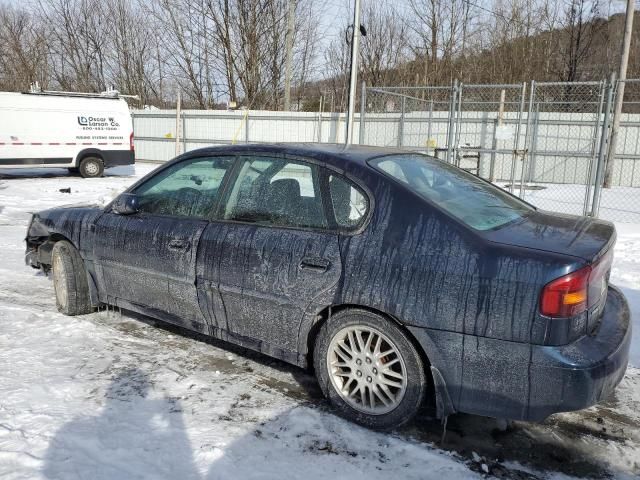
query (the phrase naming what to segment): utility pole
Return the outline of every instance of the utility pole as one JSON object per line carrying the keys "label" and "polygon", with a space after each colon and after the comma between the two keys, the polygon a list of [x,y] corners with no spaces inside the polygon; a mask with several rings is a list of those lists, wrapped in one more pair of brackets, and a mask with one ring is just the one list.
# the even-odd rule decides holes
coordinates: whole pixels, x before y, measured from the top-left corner
{"label": "utility pole", "polygon": [[356,95],[358,66],[360,31],[360,0],[354,0],[354,14],[352,42],[351,65],[350,78],[349,97],[346,130],[346,145],[352,144],[354,125],[354,118]]}
{"label": "utility pole", "polygon": [[635,5],[635,0],[627,0],[624,35],[621,50],[621,55],[618,76],[619,81],[616,96],[611,133],[608,150],[606,167],[604,179],[604,187],[608,189],[611,185],[611,179],[615,160],[617,139],[620,123],[624,98],[625,84],[632,34]]}
{"label": "utility pole", "polygon": [[292,58],[295,12],[295,6],[296,0],[289,0],[288,19],[286,37],[286,54],[285,77],[284,106],[284,111],[289,111],[290,109],[292,66]]}

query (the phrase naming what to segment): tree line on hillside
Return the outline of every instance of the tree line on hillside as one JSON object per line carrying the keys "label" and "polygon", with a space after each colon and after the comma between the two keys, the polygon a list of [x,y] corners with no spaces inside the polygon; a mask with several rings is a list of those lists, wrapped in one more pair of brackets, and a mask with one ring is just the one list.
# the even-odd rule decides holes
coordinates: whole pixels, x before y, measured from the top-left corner
{"label": "tree line on hillside", "polygon": [[[25,91],[33,81],[46,89],[93,92],[113,87],[124,93],[140,95],[140,104],[173,108],[179,90],[186,108],[220,108],[230,100],[253,109],[283,109],[287,25],[290,2],[294,2],[292,90],[293,109],[315,110],[322,95],[325,110],[343,110],[347,100],[350,59],[350,1],[284,0],[32,0],[28,4],[0,4],[0,90]],[[591,0],[406,0],[401,2],[363,0],[362,22],[367,34],[362,39],[360,54],[360,78],[369,85],[386,86],[448,85],[455,78],[468,83],[513,83],[532,80],[545,81],[600,80],[615,70],[623,28],[623,15],[608,15],[610,2]],[[629,77],[640,76],[638,32],[632,45]],[[330,33],[323,30],[322,18],[334,23]]]}

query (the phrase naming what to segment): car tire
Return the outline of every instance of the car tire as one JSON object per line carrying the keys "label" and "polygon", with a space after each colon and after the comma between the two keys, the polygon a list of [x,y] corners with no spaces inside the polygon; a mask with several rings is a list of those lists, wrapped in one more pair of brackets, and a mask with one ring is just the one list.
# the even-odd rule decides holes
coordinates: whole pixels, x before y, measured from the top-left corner
{"label": "car tire", "polygon": [[80,163],[79,167],[79,171],[82,177],[87,178],[91,178],[102,177],[104,170],[104,164],[101,158],[95,157],[85,157]]}
{"label": "car tire", "polygon": [[78,251],[72,244],[67,241],[57,241],[52,250],[52,272],[57,308],[61,313],[71,316],[85,314],[92,312],[93,308],[91,304],[87,275],[83,261]]}
{"label": "car tire", "polygon": [[313,357],[316,375],[322,390],[340,415],[363,426],[382,430],[399,427],[412,419],[418,411],[425,397],[428,385],[423,362],[419,353],[412,342],[399,326],[382,316],[360,309],[348,309],[331,316],[322,326],[316,338]]}

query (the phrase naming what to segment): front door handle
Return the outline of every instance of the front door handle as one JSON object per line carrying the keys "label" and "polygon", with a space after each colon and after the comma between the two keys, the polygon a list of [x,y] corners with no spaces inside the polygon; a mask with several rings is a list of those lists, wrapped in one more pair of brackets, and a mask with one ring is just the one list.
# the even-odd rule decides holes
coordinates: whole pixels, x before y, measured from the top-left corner
{"label": "front door handle", "polygon": [[173,239],[169,241],[168,246],[169,249],[178,251],[179,250],[185,250],[183,251],[189,250],[190,246],[190,242],[180,239]]}
{"label": "front door handle", "polygon": [[311,257],[304,257],[301,261],[299,265],[301,269],[306,270],[310,270],[318,272],[325,272],[330,268],[331,262],[325,258]]}

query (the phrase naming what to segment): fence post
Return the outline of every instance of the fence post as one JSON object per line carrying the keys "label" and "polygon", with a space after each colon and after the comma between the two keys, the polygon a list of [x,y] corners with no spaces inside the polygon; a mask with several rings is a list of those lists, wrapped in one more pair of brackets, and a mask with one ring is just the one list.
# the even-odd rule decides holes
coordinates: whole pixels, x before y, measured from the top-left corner
{"label": "fence post", "polygon": [[536,103],[536,106],[532,121],[533,121],[532,132],[529,145],[528,152],[528,160],[529,158],[527,173],[527,182],[531,182],[535,172],[536,160],[536,153],[538,142],[538,135],[540,120],[540,108],[538,103]]}
{"label": "fence post", "polygon": [[404,126],[405,117],[406,101],[406,97],[402,95],[401,102],[401,113],[399,121],[398,130],[397,146],[402,148],[403,144]]}
{"label": "fence post", "polygon": [[359,139],[358,143],[362,146],[365,142],[365,123],[366,101],[366,82],[362,80],[361,87],[361,103],[360,108],[359,131]]}
{"label": "fence post", "polygon": [[185,153],[187,150],[187,142],[186,123],[186,116],[184,112],[182,112],[182,153]]}
{"label": "fence post", "polygon": [[455,116],[455,127],[456,125],[455,131],[454,142],[453,146],[454,150],[453,152],[456,166],[460,167],[460,162],[461,158],[459,157],[460,137],[461,133],[462,111],[462,101],[464,84],[461,81],[458,86],[457,93],[457,104]]}
{"label": "fence post", "polygon": [[245,118],[245,143],[249,143],[249,111],[247,108]]}
{"label": "fence post", "polygon": [[604,99],[604,88],[605,82],[604,80],[600,82],[600,90],[598,111],[595,123],[594,124],[594,131],[592,141],[592,156],[587,173],[585,198],[583,208],[583,215],[587,217],[589,210],[589,205],[591,197],[591,187],[595,181],[594,176],[596,169],[594,167],[597,160],[597,152],[598,136],[603,109]]}
{"label": "fence post", "polygon": [[531,123],[532,119],[533,105],[535,93],[535,82],[536,81],[532,80],[530,89],[529,104],[527,116],[527,122],[525,134],[524,145],[524,149],[522,157],[522,164],[520,184],[520,198],[524,199],[524,195],[525,189],[524,190],[525,176],[525,168],[527,163],[528,155],[528,148],[531,137],[530,135]]}
{"label": "fence post", "polygon": [[322,95],[321,94],[319,102],[318,121],[318,127],[317,142],[320,143],[322,142],[322,122],[323,108],[323,104],[324,96]]}
{"label": "fence post", "polygon": [[450,99],[449,112],[449,119],[447,131],[447,152],[446,159],[447,163],[452,163],[453,150],[454,132],[454,123],[456,104],[456,99],[458,87],[458,80],[454,79],[451,91]]}
{"label": "fence post", "polygon": [[429,143],[431,140],[432,129],[433,107],[433,99],[431,99],[429,106],[429,115],[428,119],[427,136],[427,154],[428,152],[429,147]]}
{"label": "fence post", "polygon": [[500,100],[497,117],[494,121],[494,127],[492,145],[492,150],[490,159],[489,178],[490,183],[495,181],[495,166],[496,158],[497,142],[496,131],[498,126],[502,126],[504,113],[504,106],[506,93],[506,89],[501,89]]}
{"label": "fence post", "polygon": [[512,159],[511,178],[509,190],[512,195],[515,189],[515,176],[517,161],[519,150],[519,141],[521,124],[525,101],[526,91],[526,82],[522,82],[522,88],[520,102],[520,106],[518,114],[518,118],[515,135],[514,142],[514,149]]}
{"label": "fence post", "polygon": [[179,90],[177,98],[176,111],[176,122],[175,127],[176,131],[175,146],[175,156],[179,156],[180,144],[180,130],[181,124],[180,126],[181,106],[181,94]]}
{"label": "fence post", "polygon": [[604,115],[604,119],[599,149],[598,160],[592,205],[591,216],[597,217],[599,213],[602,188],[606,159],[605,151],[606,152],[609,135],[609,127],[615,80],[615,73],[612,73],[607,87],[607,100]]}

